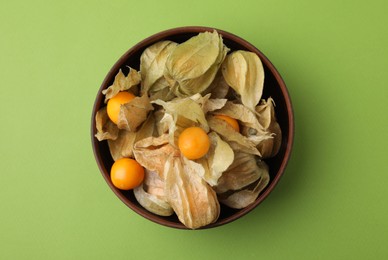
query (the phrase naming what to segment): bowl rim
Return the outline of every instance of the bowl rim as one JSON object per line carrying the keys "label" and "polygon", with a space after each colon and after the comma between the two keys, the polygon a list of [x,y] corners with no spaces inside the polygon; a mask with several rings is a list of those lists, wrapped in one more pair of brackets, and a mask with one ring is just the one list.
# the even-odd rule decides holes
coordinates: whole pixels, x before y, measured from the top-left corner
{"label": "bowl rim", "polygon": [[265,200],[273,190],[283,175],[290,158],[294,140],[294,133],[295,129],[294,120],[294,113],[290,95],[285,83],[279,72],[268,58],[255,46],[246,40],[232,33],[212,27],[200,26],[184,26],[182,27],[177,27],[161,31],[147,37],[131,47],[116,61],[106,75],[96,95],[91,116],[91,139],[94,156],[101,174],[110,188],[122,202],[139,215],[155,223],[168,227],[180,229],[189,229],[181,223],[170,221],[154,214],[131,202],[122,192],[115,188],[108,178],[109,170],[105,168],[102,162],[101,154],[98,147],[98,140],[94,137],[96,128],[95,121],[95,115],[102,102],[99,99],[102,91],[117,73],[118,71],[133,53],[138,51],[141,48],[145,48],[158,41],[175,35],[191,33],[197,33],[215,30],[230,41],[236,42],[248,50],[256,52],[259,56],[262,62],[270,71],[278,84],[285,101],[285,106],[287,110],[288,124],[288,137],[285,152],[279,168],[274,177],[264,191],[258,197],[255,202],[231,215],[208,225],[198,229],[207,229],[221,226],[234,221],[244,216],[258,206],[261,202]]}

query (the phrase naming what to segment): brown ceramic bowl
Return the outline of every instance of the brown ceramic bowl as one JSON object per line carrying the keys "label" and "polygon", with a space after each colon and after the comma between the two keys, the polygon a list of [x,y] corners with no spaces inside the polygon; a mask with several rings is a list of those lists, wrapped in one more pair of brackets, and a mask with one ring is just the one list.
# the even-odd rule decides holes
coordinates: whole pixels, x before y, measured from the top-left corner
{"label": "brown ceramic bowl", "polygon": [[[211,228],[223,225],[231,222],[243,216],[258,206],[270,193],[274,188],[283,174],[290,156],[293,140],[294,125],[293,112],[290,97],[285,84],[277,70],[269,60],[254,46],[248,42],[230,33],[220,30],[216,30],[223,36],[224,44],[232,50],[246,50],[254,52],[261,58],[265,72],[265,78],[263,98],[272,97],[276,104],[276,112],[277,118],[282,130],[282,142],[280,150],[276,157],[266,160],[269,166],[271,179],[269,184],[253,204],[243,209],[238,210],[229,208],[221,205],[221,212],[218,221],[202,228]],[[128,66],[139,70],[139,65],[140,57],[144,49],[156,42],[163,40],[171,40],[180,43],[201,32],[214,30],[214,28],[202,27],[181,27],[160,32],[145,39],[128,50],[113,66],[105,78],[97,94],[93,109],[91,123],[91,131],[92,145],[96,161],[104,179],[111,189],[124,204],[140,215],[154,222],[165,226],[182,229],[187,229],[178,219],[175,215],[168,217],[162,217],[154,214],[148,211],[138,204],[134,196],[132,191],[121,191],[114,187],[110,179],[110,169],[113,163],[106,141],[99,142],[94,136],[96,134],[95,119],[96,112],[104,105],[104,96],[101,92],[112,84],[115,76],[121,68],[126,75],[128,72]]]}

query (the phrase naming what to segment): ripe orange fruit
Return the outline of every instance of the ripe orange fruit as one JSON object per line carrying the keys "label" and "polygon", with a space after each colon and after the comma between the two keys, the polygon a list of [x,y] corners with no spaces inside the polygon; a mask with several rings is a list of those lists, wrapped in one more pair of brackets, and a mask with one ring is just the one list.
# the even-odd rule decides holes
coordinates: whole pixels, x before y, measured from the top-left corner
{"label": "ripe orange fruit", "polygon": [[112,122],[116,123],[117,124],[121,105],[130,102],[136,96],[131,93],[126,91],[122,91],[115,95],[115,96],[108,100],[107,107],[107,113]]}
{"label": "ripe orange fruit", "polygon": [[199,159],[205,155],[208,151],[210,147],[210,139],[207,134],[202,128],[198,127],[189,127],[182,131],[183,132],[179,135],[178,142],[178,146],[182,154],[187,158],[191,160]]}
{"label": "ripe orange fruit", "polygon": [[116,160],[112,166],[110,174],[113,185],[119,189],[124,190],[129,190],[134,188],[138,186],[143,182],[144,178],[144,169],[138,162],[133,159],[127,158],[123,158]]}
{"label": "ripe orange fruit", "polygon": [[238,132],[240,132],[240,130],[239,125],[237,120],[228,116],[224,115],[215,115],[215,117],[221,119],[225,121],[231,126]]}

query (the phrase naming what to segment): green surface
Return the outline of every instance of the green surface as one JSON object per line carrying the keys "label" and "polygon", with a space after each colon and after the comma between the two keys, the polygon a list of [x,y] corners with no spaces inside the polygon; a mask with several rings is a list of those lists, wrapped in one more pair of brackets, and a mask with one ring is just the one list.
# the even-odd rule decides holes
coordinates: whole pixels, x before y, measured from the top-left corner
{"label": "green surface", "polygon": [[[219,1],[202,0],[191,1],[141,1],[2,1],[0,5],[0,108],[1,112],[0,145],[1,174],[0,179],[0,259],[385,259],[388,255],[388,212],[387,201],[388,193],[387,134],[388,130],[387,109],[388,90],[386,77],[388,65],[387,2],[383,1]],[[98,169],[92,153],[89,129],[93,102],[99,87],[108,70],[125,51],[144,38],[161,30],[185,25],[201,25],[219,28],[241,36],[255,45],[272,61],[284,78],[293,101],[296,122],[294,150],[287,169],[278,186],[260,206],[243,218],[225,226],[204,231],[182,231],[159,226],[140,217],[124,205],[107,186]]]}

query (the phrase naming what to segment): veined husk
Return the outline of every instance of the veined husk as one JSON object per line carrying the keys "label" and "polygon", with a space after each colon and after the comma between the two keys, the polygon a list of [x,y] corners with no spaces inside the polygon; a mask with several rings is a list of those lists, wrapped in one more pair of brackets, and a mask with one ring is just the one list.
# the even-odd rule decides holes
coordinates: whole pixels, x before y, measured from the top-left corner
{"label": "veined husk", "polygon": [[261,155],[257,148],[255,143],[250,140],[245,136],[236,131],[227,123],[223,120],[216,117],[212,115],[208,115],[207,118],[210,129],[218,134],[231,146],[233,150],[261,156]]}
{"label": "veined husk", "polygon": [[141,93],[143,94],[147,93],[151,95],[151,93],[155,93],[169,86],[163,75],[164,75],[165,64],[167,59],[171,53],[177,45],[177,43],[170,41],[159,41],[144,50],[140,58],[140,63],[141,85]]}
{"label": "veined husk", "polygon": [[146,169],[145,172],[145,177],[143,183],[139,186],[134,189],[134,194],[136,199],[144,208],[153,213],[162,216],[171,216],[174,212],[169,204],[165,195],[165,182],[161,179],[157,173],[150,171]]}
{"label": "veined husk", "polygon": [[174,93],[179,97],[191,96],[196,93],[201,93],[206,90],[213,81],[229,49],[224,44],[221,36],[215,31],[211,32],[203,32],[178,45],[169,56],[167,60],[164,75]]}
{"label": "veined husk", "polygon": [[266,131],[264,127],[260,122],[255,112],[252,111],[245,106],[241,104],[237,104],[230,101],[228,101],[222,108],[213,112],[215,114],[226,115],[239,121],[241,128],[241,134],[247,137],[251,141],[257,145],[266,140],[272,138],[270,133]]}
{"label": "veined husk", "polygon": [[111,98],[118,94],[121,91],[129,90],[140,83],[141,79],[140,73],[134,69],[133,68],[129,68],[130,70],[127,76],[124,75],[121,69],[120,69],[118,73],[115,77],[113,84],[106,89],[101,92],[105,95],[105,103]]}
{"label": "veined husk", "polygon": [[[152,89],[150,90],[149,91],[150,99],[151,101],[158,100],[162,100],[166,102],[169,101],[177,97],[169,87],[165,87],[166,82],[165,79],[160,79],[154,84]],[[160,90],[157,90],[158,87],[160,87]]]}
{"label": "veined husk", "polygon": [[161,178],[164,178],[164,169],[166,162],[170,156],[180,156],[180,151],[169,143],[169,137],[168,133],[158,137],[150,137],[140,140],[134,144],[133,152],[136,160],[139,163],[144,167],[149,170],[158,173]]}
{"label": "veined husk", "polygon": [[256,107],[256,111],[258,114],[258,118],[260,122],[264,127],[265,131],[272,133],[272,138],[266,140],[258,144],[258,149],[261,153],[263,158],[267,158],[272,157],[276,155],[280,149],[281,144],[282,140],[282,132],[280,126],[277,122],[274,107],[274,102],[272,98],[268,98],[267,101],[263,99],[260,104],[260,105]]}
{"label": "veined husk", "polygon": [[233,88],[241,97],[241,101],[245,106],[254,111],[256,106],[259,102],[261,98],[263,90],[264,84],[264,71],[262,63],[259,57],[255,53],[247,51],[239,50],[231,53],[226,56],[225,60],[222,65],[222,72],[225,79],[229,86]]}
{"label": "veined husk", "polygon": [[226,105],[227,99],[213,98],[211,98],[211,94],[210,93],[203,96],[200,94],[196,94],[190,97],[190,98],[200,105],[205,115],[209,112],[214,111],[220,109]]}
{"label": "veined husk", "polygon": [[120,130],[117,139],[113,140],[108,140],[108,144],[111,155],[114,160],[115,161],[121,158],[127,157],[133,157],[133,149],[134,143],[145,138],[153,136],[155,131],[155,117],[151,114],[144,123],[140,127],[139,131],[135,132],[128,131],[124,129]]}
{"label": "veined husk", "polygon": [[105,105],[104,107],[98,110],[95,117],[96,127],[97,132],[95,136],[99,141],[106,140],[113,140],[117,139],[119,132],[119,130],[115,124],[110,120],[108,115],[107,112],[107,108]]}
{"label": "veined husk", "polygon": [[252,155],[243,153],[236,153],[234,162],[223,174],[219,180],[218,185],[214,188],[218,195],[220,202],[230,207],[238,209],[243,208],[254,202],[262,190],[266,187],[269,182],[269,170],[267,165],[264,161],[258,160]]}
{"label": "veined husk", "polygon": [[132,153],[134,143],[136,138],[136,132],[131,132],[124,129],[123,129],[119,131],[118,137],[114,140],[108,140],[108,144],[110,153],[114,161],[115,161],[121,158],[128,157],[133,157],[133,151]]}
{"label": "veined husk", "polygon": [[210,139],[211,143],[210,148],[206,156],[194,161],[184,158],[184,163],[189,164],[191,168],[196,168],[196,172],[201,177],[211,186],[217,185],[219,179],[224,171],[233,163],[234,159],[234,153],[232,149],[227,142],[223,141],[215,132],[210,132],[208,135]]}
{"label": "veined husk", "polygon": [[176,140],[180,133],[186,128],[192,126],[200,126],[207,132],[209,131],[209,127],[205,117],[205,115],[201,106],[197,101],[189,97],[177,99],[167,102],[160,100],[156,100],[151,103],[153,103],[162,106],[164,110],[164,114],[160,122],[164,127],[168,126],[169,139],[171,144],[176,144]]}
{"label": "veined husk", "polygon": [[184,163],[184,159],[181,157],[173,157],[171,156],[165,165],[165,190],[168,201],[181,222],[187,227],[193,229],[199,228],[215,222],[218,218],[220,213],[220,206],[215,191],[198,175],[196,167],[190,167],[190,164]]}
{"label": "veined husk", "polygon": [[261,176],[259,180],[255,182],[252,186],[242,190],[234,192],[229,196],[224,198],[222,197],[220,198],[220,202],[225,205],[231,207],[231,208],[240,209],[244,208],[255,202],[255,201],[259,195],[265,188],[268,185],[269,181],[269,174],[265,174]]}
{"label": "veined husk", "polygon": [[258,167],[257,163],[256,156],[247,153],[239,152],[235,152],[234,161],[223,173],[214,189],[218,194],[227,193],[225,192],[240,190],[258,180],[262,174],[262,169]]}
{"label": "veined husk", "polygon": [[211,92],[211,97],[214,99],[222,99],[226,98],[230,90],[230,88],[226,81],[225,80],[224,76],[222,74],[222,70],[219,70],[216,75],[215,78],[208,88],[204,91],[203,95],[210,94]]}
{"label": "veined husk", "polygon": [[153,110],[153,106],[151,104],[147,94],[140,97],[136,97],[129,102],[125,104],[121,105],[118,120],[117,125],[119,129],[124,129],[130,131],[136,131],[138,126],[139,126],[146,120],[149,111]]}

